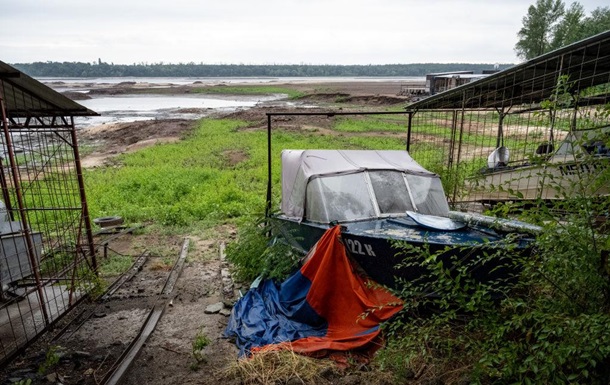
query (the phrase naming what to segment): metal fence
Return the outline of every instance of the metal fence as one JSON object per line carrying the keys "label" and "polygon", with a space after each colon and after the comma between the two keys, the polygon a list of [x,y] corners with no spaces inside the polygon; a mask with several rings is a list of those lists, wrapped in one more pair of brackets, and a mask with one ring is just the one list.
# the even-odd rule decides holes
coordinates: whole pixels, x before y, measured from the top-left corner
{"label": "metal fence", "polygon": [[479,202],[484,204],[520,200],[548,200],[569,198],[576,195],[591,196],[604,196],[609,194],[608,162],[610,157],[610,31],[600,35],[538,58],[476,82],[409,105],[408,149],[415,160],[443,177],[446,192],[453,204]]}
{"label": "metal fence", "polygon": [[[0,363],[7,361],[23,347],[38,336],[70,309],[94,287],[97,281],[96,264],[91,227],[88,216],[74,123],[72,117],[32,118],[19,118],[9,117],[2,102],[2,131],[0,137],[0,186],[1,190],[0,225]],[[4,92],[11,92],[10,86],[5,85]]]}

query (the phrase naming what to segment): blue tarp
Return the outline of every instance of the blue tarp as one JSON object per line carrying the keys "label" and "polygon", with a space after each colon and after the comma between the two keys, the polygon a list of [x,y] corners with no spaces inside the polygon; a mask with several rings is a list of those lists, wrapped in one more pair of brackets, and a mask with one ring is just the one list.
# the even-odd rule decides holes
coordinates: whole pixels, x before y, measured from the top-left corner
{"label": "blue tarp", "polygon": [[304,266],[280,285],[267,279],[256,288],[250,290],[235,304],[224,336],[234,337],[242,356],[260,348],[272,346],[281,347],[288,346],[298,352],[312,354],[327,351],[342,351],[356,349],[375,350],[378,346],[379,324],[401,309],[400,300],[381,288],[356,274],[343,245],[339,240],[340,230],[338,226],[327,231],[310,253]]}

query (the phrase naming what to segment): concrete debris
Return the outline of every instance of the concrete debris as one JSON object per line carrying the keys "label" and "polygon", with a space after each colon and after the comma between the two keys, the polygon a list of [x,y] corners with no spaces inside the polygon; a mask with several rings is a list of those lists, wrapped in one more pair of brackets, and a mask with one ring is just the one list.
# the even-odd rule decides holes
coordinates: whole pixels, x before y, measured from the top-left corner
{"label": "concrete debris", "polygon": [[231,315],[231,309],[223,308],[224,309],[220,310],[219,314],[223,315],[223,316],[227,317]]}
{"label": "concrete debris", "polygon": [[220,302],[207,306],[205,310],[204,311],[205,314],[215,314],[220,312],[224,308],[224,304],[221,302]]}

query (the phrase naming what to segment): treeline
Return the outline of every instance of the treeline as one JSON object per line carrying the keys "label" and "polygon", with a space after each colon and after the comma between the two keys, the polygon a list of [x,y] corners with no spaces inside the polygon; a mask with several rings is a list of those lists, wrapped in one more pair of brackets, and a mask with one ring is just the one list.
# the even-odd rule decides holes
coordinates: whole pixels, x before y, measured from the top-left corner
{"label": "treeline", "polygon": [[[479,64],[457,63],[446,64],[436,63],[402,64],[372,65],[258,65],[236,64],[197,64],[193,63],[167,64],[163,63],[149,64],[144,63],[127,65],[105,63],[100,60],[94,63],[74,62],[40,62],[11,64],[16,68],[33,77],[341,77],[362,77],[423,76],[429,73],[469,70],[479,73],[483,70],[494,69],[494,64]],[[505,69],[513,64],[501,64],[498,69]]]}

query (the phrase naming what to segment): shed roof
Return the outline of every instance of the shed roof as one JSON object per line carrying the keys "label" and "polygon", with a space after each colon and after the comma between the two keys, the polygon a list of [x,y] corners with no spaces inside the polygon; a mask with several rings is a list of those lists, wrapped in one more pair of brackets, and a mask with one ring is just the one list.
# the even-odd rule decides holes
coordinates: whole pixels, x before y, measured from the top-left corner
{"label": "shed roof", "polygon": [[79,104],[4,62],[0,61],[0,96],[4,102],[7,118],[38,117],[69,116],[94,116],[99,114]]}
{"label": "shed roof", "polygon": [[510,68],[483,78],[424,99],[407,106],[407,110],[436,109],[449,109],[500,108],[526,104],[533,104],[549,98],[553,93],[559,77],[568,74],[572,92],[577,92],[596,85],[610,83],[610,30],[602,33],[551,52]]}

